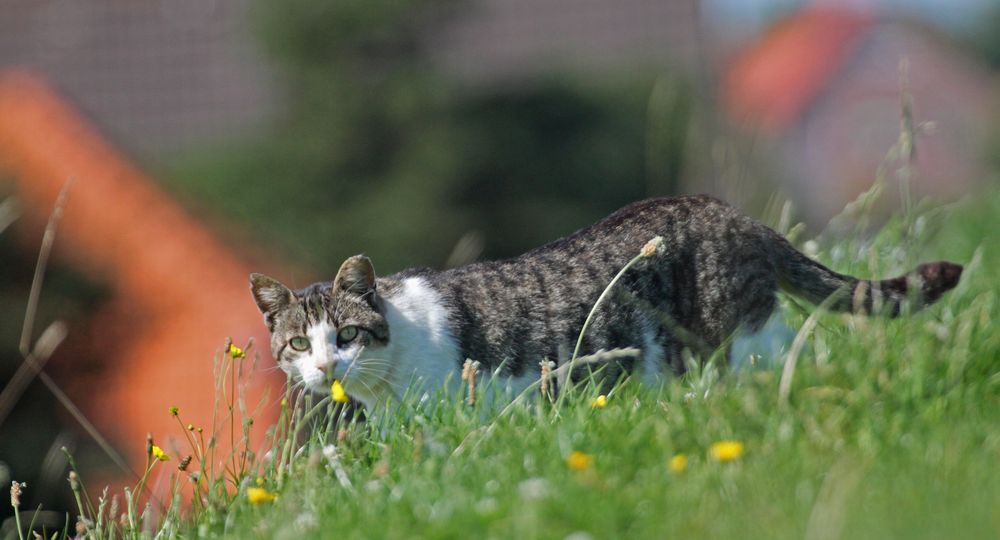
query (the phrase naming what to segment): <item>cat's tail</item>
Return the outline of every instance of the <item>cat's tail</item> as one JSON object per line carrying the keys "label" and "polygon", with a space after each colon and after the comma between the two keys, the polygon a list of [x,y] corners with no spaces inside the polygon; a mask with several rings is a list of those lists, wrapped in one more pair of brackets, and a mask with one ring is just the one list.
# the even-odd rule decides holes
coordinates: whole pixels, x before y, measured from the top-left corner
{"label": "cat's tail", "polygon": [[900,313],[903,304],[909,300],[912,309],[916,310],[936,302],[943,294],[956,286],[963,271],[962,265],[944,261],[924,263],[904,275],[884,280],[863,280],[835,272],[798,251],[778,233],[768,230],[773,237],[764,243],[770,247],[771,261],[776,271],[780,289],[832,310],[860,313],[880,313],[895,317]]}

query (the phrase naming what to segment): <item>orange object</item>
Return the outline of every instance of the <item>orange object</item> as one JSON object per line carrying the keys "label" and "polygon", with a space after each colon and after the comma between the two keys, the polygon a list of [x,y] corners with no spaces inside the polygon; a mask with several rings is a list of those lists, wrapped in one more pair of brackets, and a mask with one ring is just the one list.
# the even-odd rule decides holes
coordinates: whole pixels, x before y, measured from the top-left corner
{"label": "orange object", "polygon": [[[45,222],[63,185],[71,177],[74,181],[57,235],[55,253],[113,291],[112,303],[97,314],[87,339],[98,345],[104,378],[84,389],[63,378],[73,397],[99,429],[121,450],[136,471],[144,466],[147,431],[167,451],[187,447],[170,441],[183,441],[183,434],[168,408],[178,406],[184,421],[209,428],[214,404],[213,357],[221,355],[228,335],[241,347],[254,336],[264,367],[273,366],[268,349],[268,335],[248,290],[249,265],[160,190],[153,181],[132,165],[40,79],[23,72],[0,73],[0,165],[13,174],[25,219],[36,226]],[[257,374],[246,404],[252,410],[267,388],[273,405],[281,398],[284,377],[277,370]],[[255,419],[254,451],[261,450],[264,429],[274,421],[274,406]],[[228,456],[228,437],[220,437],[220,456]]]}
{"label": "orange object", "polygon": [[723,104],[732,118],[739,122],[747,121],[763,130],[771,132],[781,131],[797,119],[849,59],[874,21],[866,14],[850,10],[822,7],[804,9],[776,25],[754,45],[740,54],[735,60],[723,80],[722,95]]}

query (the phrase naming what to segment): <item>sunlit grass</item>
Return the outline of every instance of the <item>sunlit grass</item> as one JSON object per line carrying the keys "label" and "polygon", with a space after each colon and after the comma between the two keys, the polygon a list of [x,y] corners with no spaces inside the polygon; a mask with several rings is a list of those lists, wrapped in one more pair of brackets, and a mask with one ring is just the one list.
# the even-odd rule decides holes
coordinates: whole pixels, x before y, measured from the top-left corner
{"label": "sunlit grass", "polygon": [[[465,395],[437,396],[417,410],[379,416],[370,425],[354,424],[330,433],[318,428],[304,442],[273,504],[254,505],[239,499],[230,507],[232,528],[213,531],[238,537],[290,537],[323,534],[351,537],[489,537],[562,538],[577,532],[595,537],[727,537],[788,538],[985,537],[1000,529],[1000,474],[996,466],[1000,449],[1000,335],[994,327],[1000,308],[991,269],[998,266],[998,234],[982,225],[996,215],[997,198],[975,212],[929,212],[925,228],[909,245],[934,258],[951,258],[969,265],[961,284],[938,305],[910,317],[894,320],[822,314],[796,369],[786,404],[779,401],[780,366],[720,374],[710,366],[655,389],[626,381],[597,407],[598,390],[586,386],[556,405],[538,398],[501,414],[469,405]],[[906,263],[893,246],[903,227],[891,222],[875,240],[841,242],[821,238],[820,245],[842,246],[838,267],[869,276]],[[786,304],[789,323],[797,329],[809,312]],[[337,449],[335,463],[322,450],[331,444]],[[955,235],[972,230],[977,237],[952,240]],[[820,259],[835,258],[821,246]]]}
{"label": "sunlit grass", "polygon": [[[286,396],[277,426],[252,426],[253,404],[239,404],[238,397],[254,348],[227,346],[217,360],[220,400],[217,419],[181,419],[184,411],[169,410],[192,449],[164,463],[150,441],[150,467],[172,468],[174,496],[147,506],[140,487],[112,510],[112,496],[80,502],[87,534],[99,538],[181,537],[284,538],[319,537],[374,538],[432,537],[563,538],[574,533],[595,538],[731,537],[746,538],[968,538],[993,536],[1000,527],[1000,430],[1000,333],[996,329],[1000,306],[994,269],[1000,267],[999,196],[995,195],[957,210],[920,207],[868,239],[820,237],[811,246],[819,258],[841,270],[865,276],[892,275],[910,267],[915,259],[951,259],[967,265],[961,284],[930,309],[894,320],[828,313],[819,315],[791,377],[786,401],[779,398],[783,357],[765,359],[755,368],[723,372],[710,363],[655,388],[628,381],[610,390],[585,384],[553,401],[536,395],[510,408],[483,397],[494,388],[481,372],[471,400],[467,389],[372,413],[368,422],[335,421],[344,409],[328,396]],[[211,456],[211,441],[188,420],[235,441],[236,453]],[[785,299],[782,307],[791,328],[800,329],[813,309]],[[269,436],[262,448],[246,448],[249,429],[267,429]],[[175,469],[186,458],[186,470]]]}

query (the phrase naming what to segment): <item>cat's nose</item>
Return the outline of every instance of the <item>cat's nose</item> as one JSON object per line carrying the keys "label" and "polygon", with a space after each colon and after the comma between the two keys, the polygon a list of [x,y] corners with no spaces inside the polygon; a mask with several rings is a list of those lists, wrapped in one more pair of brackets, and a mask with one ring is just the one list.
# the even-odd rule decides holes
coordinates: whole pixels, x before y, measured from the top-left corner
{"label": "cat's nose", "polygon": [[319,362],[316,364],[316,368],[325,374],[332,372],[336,362],[323,361],[325,362]]}

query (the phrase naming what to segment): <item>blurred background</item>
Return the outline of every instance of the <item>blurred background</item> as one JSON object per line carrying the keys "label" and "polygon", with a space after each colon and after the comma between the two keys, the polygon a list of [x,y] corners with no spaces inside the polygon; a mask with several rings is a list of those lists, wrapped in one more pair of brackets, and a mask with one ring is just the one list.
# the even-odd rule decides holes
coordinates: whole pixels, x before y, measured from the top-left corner
{"label": "blurred background", "polygon": [[[364,251],[382,275],[420,264],[439,268],[480,258],[509,257],[592,223],[624,204],[643,197],[702,192],[715,194],[759,217],[775,201],[792,200],[796,218],[816,230],[871,184],[900,136],[901,79],[910,94],[916,145],[913,194],[950,202],[996,188],[1000,151],[997,71],[1000,66],[1000,7],[994,0],[616,0],[288,0],[279,3],[250,0],[0,0],[0,387],[0,481],[29,481],[27,504],[60,508],[67,463],[58,448],[66,445],[98,479],[121,478],[123,473],[42,382],[19,369],[44,329],[61,320],[68,330],[44,369],[133,469],[143,461],[146,431],[169,448],[180,434],[166,408],[176,404],[194,423],[207,422],[213,397],[211,365],[228,337],[266,344],[266,333],[247,290],[246,273],[263,270],[295,287],[331,277],[346,256]],[[42,231],[66,180],[72,179],[27,348],[19,348]],[[281,375],[263,371],[254,395],[271,405],[280,393]],[[899,207],[899,196],[885,197],[885,213]]]}

